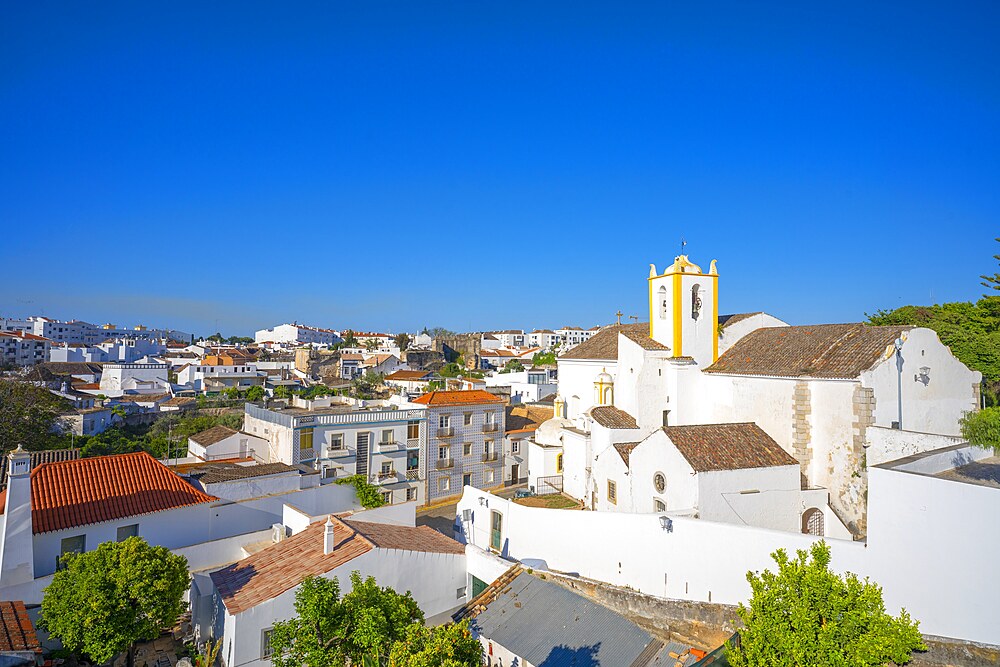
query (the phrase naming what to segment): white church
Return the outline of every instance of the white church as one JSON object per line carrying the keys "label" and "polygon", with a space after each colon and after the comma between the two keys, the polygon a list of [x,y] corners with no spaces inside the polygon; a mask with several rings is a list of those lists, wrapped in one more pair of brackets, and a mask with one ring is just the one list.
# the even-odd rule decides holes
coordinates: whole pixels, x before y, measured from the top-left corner
{"label": "white church", "polygon": [[649,323],[609,326],[558,359],[559,384],[554,418],[541,426],[528,447],[529,484],[539,493],[560,488],[592,509],[635,513],[666,512],[716,521],[841,538],[861,538],[866,532],[867,467],[941,446],[940,436],[956,436],[961,414],[979,408],[981,375],[958,361],[930,329],[855,323],[792,326],[764,312],[719,316],[719,273],[714,259],[707,272],[682,255],[661,273],[651,264],[648,280]]}

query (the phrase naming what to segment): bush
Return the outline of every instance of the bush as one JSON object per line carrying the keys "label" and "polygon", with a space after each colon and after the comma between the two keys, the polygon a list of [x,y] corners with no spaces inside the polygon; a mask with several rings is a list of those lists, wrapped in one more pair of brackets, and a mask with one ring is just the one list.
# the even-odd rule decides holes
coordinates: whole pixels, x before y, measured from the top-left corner
{"label": "bush", "polygon": [[378,487],[368,482],[366,478],[362,475],[358,474],[340,479],[335,482],[338,484],[352,484],[355,488],[359,503],[366,509],[373,509],[383,506],[384,502],[380,491]]}
{"label": "bush", "polygon": [[970,412],[965,414],[960,422],[961,433],[971,444],[990,449],[1000,456],[1000,408],[992,407],[976,412]]}

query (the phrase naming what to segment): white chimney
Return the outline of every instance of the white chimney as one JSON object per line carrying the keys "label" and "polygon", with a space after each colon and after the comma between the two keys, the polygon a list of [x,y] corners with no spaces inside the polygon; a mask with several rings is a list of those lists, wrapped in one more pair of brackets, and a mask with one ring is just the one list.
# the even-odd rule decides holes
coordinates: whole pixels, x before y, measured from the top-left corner
{"label": "white chimney", "polygon": [[329,554],[333,552],[335,547],[334,524],[332,521],[332,517],[328,517],[327,521],[324,526],[324,554]]}
{"label": "white chimney", "polygon": [[2,525],[2,537],[0,549],[0,579],[5,586],[31,582],[34,578],[33,559],[33,535],[31,515],[31,502],[30,455],[20,445],[7,455],[8,481],[6,501]]}

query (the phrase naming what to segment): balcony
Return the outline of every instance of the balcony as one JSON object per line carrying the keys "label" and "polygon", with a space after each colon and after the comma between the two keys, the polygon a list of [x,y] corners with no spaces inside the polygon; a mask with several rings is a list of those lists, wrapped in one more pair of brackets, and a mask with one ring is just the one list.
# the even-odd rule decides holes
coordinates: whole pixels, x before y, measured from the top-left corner
{"label": "balcony", "polygon": [[482,428],[482,432],[486,433],[495,432],[497,429],[497,423],[493,422],[494,423],[485,423]]}
{"label": "balcony", "polygon": [[494,462],[498,460],[498,452],[487,452],[482,455],[482,462]]}
{"label": "balcony", "polygon": [[437,433],[437,437],[441,438],[454,436],[454,427],[442,427],[438,428]]}
{"label": "balcony", "polygon": [[385,472],[380,472],[375,475],[375,479],[376,483],[381,484],[389,483],[397,481],[397,475],[395,469]]}
{"label": "balcony", "polygon": [[419,469],[408,469],[405,474],[406,481],[415,481],[420,479]]}
{"label": "balcony", "polygon": [[342,458],[355,456],[355,453],[345,447],[334,448],[328,449],[327,454],[327,458]]}
{"label": "balcony", "polygon": [[312,448],[299,448],[299,461],[303,461],[312,460],[316,458],[316,451]]}
{"label": "balcony", "polygon": [[435,462],[435,466],[437,470],[450,469],[454,467],[454,459],[450,458],[446,459],[439,459]]}
{"label": "balcony", "polygon": [[409,449],[416,449],[420,447],[420,438],[408,438],[405,446]]}
{"label": "balcony", "polygon": [[394,441],[380,441],[378,444],[379,452],[392,452],[399,451],[406,448],[402,443]]}

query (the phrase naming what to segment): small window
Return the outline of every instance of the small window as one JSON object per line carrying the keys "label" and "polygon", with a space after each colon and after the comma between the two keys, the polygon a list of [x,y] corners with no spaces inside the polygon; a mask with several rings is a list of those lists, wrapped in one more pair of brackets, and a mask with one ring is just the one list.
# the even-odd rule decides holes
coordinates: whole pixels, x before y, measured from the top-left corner
{"label": "small window", "polygon": [[339,450],[344,449],[344,435],[341,433],[337,433],[330,436],[330,450]]}
{"label": "small window", "polygon": [[662,473],[658,472],[654,475],[654,487],[657,493],[661,494],[664,493],[665,487],[665,477]]}
{"label": "small window", "polygon": [[512,442],[511,449],[512,453],[517,454],[519,453],[520,449],[520,442],[519,440],[515,440],[513,441]]}
{"label": "small window", "polygon": [[394,441],[392,429],[384,429],[381,433],[381,444],[389,444]]}
{"label": "small window", "polygon": [[563,454],[559,453],[556,457],[556,472],[560,474],[563,472]]}
{"label": "small window", "polygon": [[495,479],[495,471],[491,469],[487,469],[484,473],[484,481],[489,484],[494,483]]}
{"label": "small window", "polygon": [[488,424],[493,424],[496,419],[496,413],[491,411],[484,413],[485,423]]}
{"label": "small window", "polygon": [[418,439],[419,437],[420,424],[419,421],[409,421],[407,425],[407,438],[412,440],[413,439]]}
{"label": "small window", "polygon": [[450,477],[443,477],[439,479],[438,485],[439,491],[448,491],[450,487]]}
{"label": "small window", "polygon": [[609,480],[607,484],[607,489],[608,501],[612,504],[616,504],[617,497],[616,492],[616,482]]}
{"label": "small window", "polygon": [[81,554],[85,552],[86,540],[86,535],[79,535],[62,539],[61,544],[60,555],[57,560],[57,565],[61,570],[62,564],[62,557],[70,553]]}
{"label": "small window", "polygon": [[463,586],[463,587],[458,588],[456,592],[456,598],[459,599],[466,597],[467,587]]}
{"label": "small window", "polygon": [[450,448],[447,446],[439,447],[439,457],[438,455],[439,460],[446,460],[450,458]]}
{"label": "small window", "polygon": [[384,505],[392,505],[392,492],[384,492],[381,494]]}
{"label": "small window", "polygon": [[472,473],[465,473],[462,477],[462,482],[463,486],[472,486]]}
{"label": "small window", "polygon": [[470,456],[472,453],[472,444],[470,443],[464,443],[463,446],[463,456]]}
{"label": "small window", "polygon": [[439,418],[439,428],[448,428],[450,425],[450,415],[440,415]]}
{"label": "small window", "polygon": [[380,470],[382,474],[388,474],[392,471],[392,466],[390,462],[385,461],[381,463]]}
{"label": "small window", "polygon": [[406,491],[406,501],[412,501],[416,500],[417,496],[417,488],[408,488]]}
{"label": "small window", "polygon": [[303,429],[300,433],[299,444],[300,452],[306,452],[306,450],[311,450],[313,445],[313,431],[312,427],[307,429]]}
{"label": "small window", "polygon": [[138,537],[138,524],[130,524],[132,525],[121,526],[117,528],[117,536],[116,541],[121,542],[131,537]]}
{"label": "small window", "polygon": [[654,499],[654,512],[660,513],[666,511],[666,505],[662,500],[658,499]]}
{"label": "small window", "polygon": [[470,412],[468,413],[464,413],[463,418],[463,424],[467,426],[472,424],[472,413]]}
{"label": "small window", "polygon": [[273,628],[268,628],[261,631],[261,659],[268,659],[272,656],[271,637]]}

